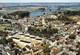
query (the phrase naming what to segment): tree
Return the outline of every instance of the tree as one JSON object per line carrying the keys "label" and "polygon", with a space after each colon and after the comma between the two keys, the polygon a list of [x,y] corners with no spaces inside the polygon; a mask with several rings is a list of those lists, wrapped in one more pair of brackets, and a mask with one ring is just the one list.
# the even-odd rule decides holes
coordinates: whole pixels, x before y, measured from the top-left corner
{"label": "tree", "polygon": [[74,34],[72,34],[68,37],[71,39],[75,39],[76,37],[76,35]]}
{"label": "tree", "polygon": [[80,46],[77,54],[78,55],[80,55]]}
{"label": "tree", "polygon": [[23,48],[23,51],[26,51],[26,48]]}
{"label": "tree", "polygon": [[52,30],[55,34],[56,32],[57,34],[58,30],[57,28],[53,28]]}
{"label": "tree", "polygon": [[5,15],[3,15],[3,18],[7,18],[7,16]]}
{"label": "tree", "polygon": [[45,45],[43,51],[45,55],[49,55],[51,50],[50,49],[48,45]]}
{"label": "tree", "polygon": [[66,25],[70,24],[72,22],[66,21],[65,24]]}
{"label": "tree", "polygon": [[53,34],[58,32],[58,29],[56,28],[51,28],[50,26],[46,28],[43,29],[43,28],[40,29],[36,28],[36,26],[32,27],[30,27],[28,28],[28,32],[33,35],[38,36],[49,38],[50,38],[51,34],[52,36]]}
{"label": "tree", "polygon": [[12,38],[8,38],[7,41],[8,42],[12,42],[14,40]]}
{"label": "tree", "polygon": [[0,36],[6,37],[8,34],[8,32],[0,30]]}
{"label": "tree", "polygon": [[2,45],[3,44],[7,44],[7,42],[6,37],[2,37],[1,40]]}
{"label": "tree", "polygon": [[68,55],[68,54],[64,52],[60,55]]}
{"label": "tree", "polygon": [[15,49],[15,55],[16,55],[20,52],[19,51],[18,49]]}

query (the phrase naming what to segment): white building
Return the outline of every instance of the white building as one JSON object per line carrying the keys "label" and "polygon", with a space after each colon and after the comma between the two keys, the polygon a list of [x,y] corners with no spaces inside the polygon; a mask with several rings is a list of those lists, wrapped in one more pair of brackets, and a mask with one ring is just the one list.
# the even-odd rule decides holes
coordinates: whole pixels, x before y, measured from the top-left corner
{"label": "white building", "polygon": [[43,16],[42,20],[42,24],[45,25],[46,23],[45,22],[45,18]]}

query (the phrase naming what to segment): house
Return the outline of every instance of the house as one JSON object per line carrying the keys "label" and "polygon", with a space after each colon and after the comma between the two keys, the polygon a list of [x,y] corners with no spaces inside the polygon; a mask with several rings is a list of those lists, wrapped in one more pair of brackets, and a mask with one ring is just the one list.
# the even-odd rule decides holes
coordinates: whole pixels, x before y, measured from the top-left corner
{"label": "house", "polygon": [[63,47],[63,51],[66,51],[70,48],[67,47]]}
{"label": "house", "polygon": [[3,44],[0,44],[0,50],[3,50],[4,47]]}
{"label": "house", "polygon": [[10,51],[9,52],[8,50],[7,55],[15,55],[14,52]]}
{"label": "house", "polygon": [[10,48],[7,44],[4,48],[6,50],[10,50]]}
{"label": "house", "polygon": [[78,22],[77,23],[80,27],[80,22]]}
{"label": "house", "polygon": [[76,41],[79,42],[80,42],[80,36],[78,34],[76,37]]}

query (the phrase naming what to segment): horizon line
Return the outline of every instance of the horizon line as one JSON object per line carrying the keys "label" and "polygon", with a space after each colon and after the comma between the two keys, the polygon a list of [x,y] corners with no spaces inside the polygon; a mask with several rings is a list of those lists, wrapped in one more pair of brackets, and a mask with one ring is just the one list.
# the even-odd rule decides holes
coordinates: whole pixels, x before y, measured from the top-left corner
{"label": "horizon line", "polygon": [[1,3],[80,3],[80,2],[0,2]]}

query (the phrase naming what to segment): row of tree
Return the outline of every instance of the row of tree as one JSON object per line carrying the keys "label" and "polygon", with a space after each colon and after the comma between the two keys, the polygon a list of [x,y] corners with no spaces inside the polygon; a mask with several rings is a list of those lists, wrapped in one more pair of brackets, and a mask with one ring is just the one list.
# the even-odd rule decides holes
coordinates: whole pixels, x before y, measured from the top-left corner
{"label": "row of tree", "polygon": [[77,15],[80,15],[80,10],[78,11],[66,11],[63,13],[71,16]]}

